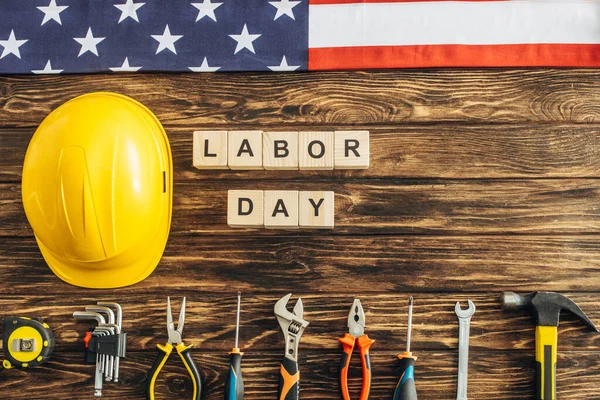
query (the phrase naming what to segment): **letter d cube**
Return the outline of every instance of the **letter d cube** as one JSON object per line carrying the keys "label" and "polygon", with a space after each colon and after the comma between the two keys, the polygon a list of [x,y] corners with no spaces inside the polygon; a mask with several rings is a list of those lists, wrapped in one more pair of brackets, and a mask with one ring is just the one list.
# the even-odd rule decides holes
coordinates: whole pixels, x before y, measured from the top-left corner
{"label": "letter d cube", "polygon": [[227,222],[230,227],[239,228],[244,227],[253,228],[264,227],[263,190],[229,190],[228,195]]}

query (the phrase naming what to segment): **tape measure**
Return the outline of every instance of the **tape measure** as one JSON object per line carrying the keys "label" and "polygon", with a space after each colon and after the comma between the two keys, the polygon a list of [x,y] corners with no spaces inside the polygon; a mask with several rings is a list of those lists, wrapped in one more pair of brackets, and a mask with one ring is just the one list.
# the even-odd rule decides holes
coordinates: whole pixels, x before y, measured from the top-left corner
{"label": "tape measure", "polygon": [[12,368],[31,368],[42,364],[47,361],[53,351],[55,344],[55,338],[49,326],[40,319],[34,319],[23,317],[3,318],[3,347],[6,359],[3,362],[2,366],[7,369]]}

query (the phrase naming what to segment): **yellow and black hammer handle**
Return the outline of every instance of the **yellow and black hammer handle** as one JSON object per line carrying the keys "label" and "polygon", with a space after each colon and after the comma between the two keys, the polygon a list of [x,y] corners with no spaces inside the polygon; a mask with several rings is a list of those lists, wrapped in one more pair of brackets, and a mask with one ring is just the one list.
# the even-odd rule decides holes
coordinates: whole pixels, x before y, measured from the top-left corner
{"label": "yellow and black hammer handle", "polygon": [[556,400],[556,371],[557,353],[558,331],[556,326],[537,326],[535,334],[536,344],[536,370],[537,374],[536,397],[537,400]]}
{"label": "yellow and black hammer handle", "polygon": [[158,351],[157,357],[154,364],[148,374],[147,382],[146,399],[149,400],[155,400],[155,386],[157,378],[164,365],[175,348],[188,372],[192,380],[193,388],[193,400],[201,400],[201,377],[198,369],[191,355],[191,350],[192,346],[187,346],[181,342],[175,346],[169,343],[165,345],[157,345]]}

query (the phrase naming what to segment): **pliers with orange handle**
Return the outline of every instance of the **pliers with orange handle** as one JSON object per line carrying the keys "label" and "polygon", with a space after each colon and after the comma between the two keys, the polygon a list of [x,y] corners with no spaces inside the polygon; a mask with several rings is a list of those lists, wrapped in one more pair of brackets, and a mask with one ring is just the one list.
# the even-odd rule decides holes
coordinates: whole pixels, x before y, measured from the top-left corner
{"label": "pliers with orange handle", "polygon": [[364,334],[365,326],[365,317],[363,308],[359,299],[355,299],[348,315],[348,325],[349,333],[345,333],[343,338],[337,338],[342,345],[343,351],[340,368],[340,380],[342,396],[344,400],[350,400],[348,384],[348,372],[352,355],[355,345],[358,345],[362,366],[362,388],[359,400],[367,400],[369,397],[372,377],[369,348],[375,341]]}

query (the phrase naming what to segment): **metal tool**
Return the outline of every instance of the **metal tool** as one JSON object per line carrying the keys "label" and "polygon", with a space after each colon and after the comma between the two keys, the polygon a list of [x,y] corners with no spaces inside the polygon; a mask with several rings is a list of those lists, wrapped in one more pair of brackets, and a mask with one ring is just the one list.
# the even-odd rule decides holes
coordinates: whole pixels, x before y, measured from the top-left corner
{"label": "metal tool", "polygon": [[[111,308],[112,310],[114,307],[114,312],[116,316],[116,323],[118,327],[119,334],[122,328],[122,308],[119,303],[113,302],[105,302],[101,301],[96,303],[97,305]],[[118,382],[119,378],[120,357],[115,357],[114,364],[113,382]]]}
{"label": "metal tool", "polygon": [[230,357],[230,361],[228,373],[228,378],[226,382],[224,394],[225,396],[225,400],[242,400],[244,395],[244,387],[241,369],[241,362],[243,354],[240,350],[238,346],[240,319],[241,297],[241,292],[238,292],[237,297],[237,312],[236,321],[235,344],[234,348],[229,353]]}
{"label": "metal tool", "polygon": [[[111,308],[97,305],[95,306],[89,306],[85,307],[85,311],[96,312],[103,314],[106,314],[106,319],[109,323],[107,324],[98,325],[101,327],[110,328],[109,334],[115,334],[115,315]],[[105,381],[112,381],[113,377],[114,365],[115,356],[105,356]]]}
{"label": "metal tool", "polygon": [[182,334],[185,318],[185,308],[186,300],[184,296],[179,316],[177,328],[174,325],[171,309],[170,298],[168,298],[167,307],[167,322],[168,342],[164,345],[157,344],[158,352],[157,357],[153,365],[148,374],[146,386],[147,392],[147,400],[155,400],[155,388],[156,380],[166,362],[174,349],[177,351],[192,380],[193,388],[193,400],[200,400],[201,396],[201,375],[191,355],[192,345],[187,346],[183,343]]}
{"label": "metal tool", "polygon": [[[104,372],[103,365],[103,359],[102,355],[96,353],[96,368],[95,377],[94,396],[98,397],[102,397],[102,391],[103,387],[102,380],[102,376]],[[83,312],[77,311],[73,313],[73,317],[77,320],[93,320],[97,321],[97,324],[105,323],[105,319],[101,314],[94,312]],[[90,336],[94,336],[94,332],[90,332]],[[96,334],[97,335],[101,334],[99,330]],[[87,346],[89,342],[85,344]]]}
{"label": "metal tool", "polygon": [[414,368],[417,358],[412,355],[411,348],[412,317],[413,305],[413,297],[411,296],[409,300],[408,321],[407,331],[406,350],[403,354],[398,355],[398,357],[401,361],[400,370],[400,378],[395,390],[393,400],[417,400],[417,394],[414,379]]}
{"label": "metal tool", "polygon": [[310,324],[303,319],[303,304],[299,297],[292,312],[287,311],[287,304],[292,295],[291,292],[277,301],[274,308],[274,312],[283,333],[285,342],[285,354],[280,365],[278,396],[280,400],[298,400],[300,389],[300,375],[298,365],[298,346],[304,329]]}
{"label": "metal tool", "polygon": [[345,333],[343,337],[337,340],[342,344],[343,352],[340,367],[340,383],[342,395],[344,400],[350,400],[348,384],[348,372],[353,351],[356,343],[358,346],[361,358],[362,370],[362,387],[360,396],[360,400],[367,400],[369,397],[372,377],[369,348],[375,341],[364,334],[366,324],[364,311],[359,299],[354,299],[354,301],[348,315],[347,324],[349,333]]}
{"label": "metal tool", "polygon": [[455,312],[459,321],[459,352],[458,373],[458,377],[457,400],[467,400],[468,359],[469,347],[470,321],[476,310],[474,303],[470,300],[468,300],[469,307],[465,310],[461,309],[460,302],[457,302],[455,306]]}
{"label": "metal tool", "polygon": [[536,369],[537,373],[536,400],[556,400],[556,373],[559,316],[562,310],[569,311],[580,319],[591,329],[598,333],[598,329],[575,302],[562,294],[551,292],[538,292],[522,295],[511,292],[505,292],[502,296],[502,309],[508,311],[526,309],[532,310],[536,327],[535,335],[536,341]]}
{"label": "metal tool", "polygon": [[2,367],[5,369],[15,368],[26,369],[38,366],[46,362],[53,352],[55,344],[55,339],[50,327],[39,318],[35,319],[24,317],[8,317],[3,319],[3,348],[6,359],[2,362]]}
{"label": "metal tool", "polygon": [[86,352],[85,359],[87,363],[96,363],[94,393],[96,397],[102,397],[103,378],[107,382],[114,381],[118,381],[119,369],[119,361],[121,357],[125,357],[126,349],[126,333],[122,332],[122,308],[118,303],[110,302],[98,302],[98,305],[85,307],[85,312],[77,311],[73,313],[73,317],[78,320],[95,320],[98,324],[86,333],[84,341],[86,348]]}

